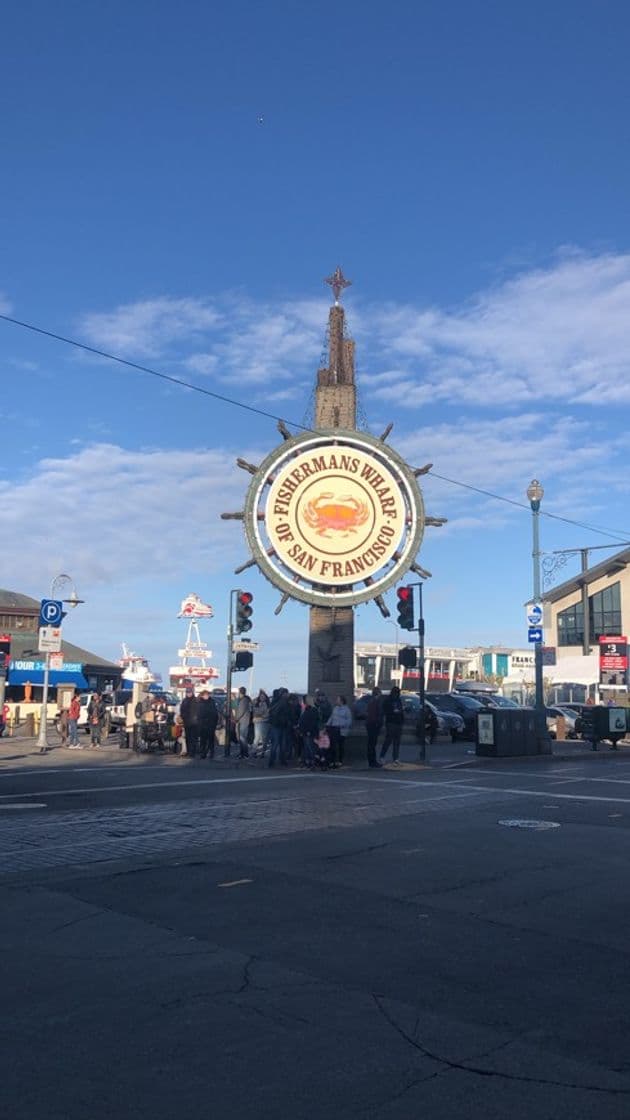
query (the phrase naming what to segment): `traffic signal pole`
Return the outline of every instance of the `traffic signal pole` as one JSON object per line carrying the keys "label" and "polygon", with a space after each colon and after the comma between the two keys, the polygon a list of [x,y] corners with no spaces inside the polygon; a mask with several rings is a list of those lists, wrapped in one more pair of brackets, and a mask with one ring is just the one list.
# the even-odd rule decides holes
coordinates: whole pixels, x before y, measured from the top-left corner
{"label": "traffic signal pole", "polygon": [[227,638],[226,703],[226,707],[225,754],[229,753],[231,745],[231,721],[232,711],[231,707],[232,693],[233,642],[234,632],[233,620],[234,616],[234,597],[238,594],[238,590],[231,590],[230,593]]}
{"label": "traffic signal pole", "polygon": [[420,717],[419,756],[421,761],[428,762],[428,746],[426,736],[425,705],[425,623],[423,613],[423,586],[421,582],[416,585],[419,589],[418,634],[419,693]]}

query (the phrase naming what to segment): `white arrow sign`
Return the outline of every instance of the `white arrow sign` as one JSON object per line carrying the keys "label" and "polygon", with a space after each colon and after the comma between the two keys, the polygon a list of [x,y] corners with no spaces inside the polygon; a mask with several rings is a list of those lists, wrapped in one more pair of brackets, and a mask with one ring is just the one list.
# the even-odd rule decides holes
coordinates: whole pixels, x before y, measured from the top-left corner
{"label": "white arrow sign", "polygon": [[233,651],[236,652],[245,651],[256,652],[260,649],[259,643],[252,641],[238,639],[233,641],[232,646]]}

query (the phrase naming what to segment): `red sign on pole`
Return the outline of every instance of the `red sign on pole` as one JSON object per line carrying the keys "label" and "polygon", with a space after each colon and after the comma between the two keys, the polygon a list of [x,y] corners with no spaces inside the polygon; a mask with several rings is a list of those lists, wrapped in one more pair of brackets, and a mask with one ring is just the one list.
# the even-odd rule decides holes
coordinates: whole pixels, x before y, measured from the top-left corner
{"label": "red sign on pole", "polygon": [[7,671],[10,659],[10,651],[11,637],[7,634],[0,634],[0,671]]}
{"label": "red sign on pole", "polygon": [[626,636],[603,636],[599,638],[600,654],[599,660],[600,674],[600,686],[615,687],[622,687],[626,685],[628,665],[628,642]]}

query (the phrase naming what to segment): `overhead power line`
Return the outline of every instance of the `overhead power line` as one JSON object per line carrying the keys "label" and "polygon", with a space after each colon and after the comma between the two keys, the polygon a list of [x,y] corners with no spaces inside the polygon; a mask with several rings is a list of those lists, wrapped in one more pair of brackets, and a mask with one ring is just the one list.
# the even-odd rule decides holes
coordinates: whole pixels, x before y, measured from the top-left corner
{"label": "overhead power line", "polygon": [[[0,312],[0,320],[63,344],[140,372],[185,389],[199,393],[207,397],[277,422],[281,422],[300,431],[311,432],[313,429],[301,423],[286,418],[186,380],[109,352],[6,314]],[[455,479],[448,478],[432,470],[428,474],[437,479],[500,502],[526,510],[530,508],[528,504]],[[617,540],[619,544],[626,543],[620,537],[630,538],[630,532],[618,531],[596,526],[541,510],[541,516],[576,526]]]}

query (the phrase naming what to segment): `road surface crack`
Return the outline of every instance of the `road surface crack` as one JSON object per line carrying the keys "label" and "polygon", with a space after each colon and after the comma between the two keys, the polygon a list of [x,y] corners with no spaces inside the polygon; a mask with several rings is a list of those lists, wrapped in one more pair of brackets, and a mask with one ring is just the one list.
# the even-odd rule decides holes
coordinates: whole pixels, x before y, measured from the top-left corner
{"label": "road surface crack", "polygon": [[[427,1058],[438,1063],[445,1068],[473,1074],[482,1077],[497,1078],[508,1081],[593,1092],[617,1096],[630,1096],[630,1089],[604,1087],[600,1085],[566,1082],[549,1078],[512,1074],[470,1064],[470,1060],[455,1061],[434,1053],[420,1040],[411,1036],[393,1019],[384,1006],[384,998],[372,992],[372,997],[380,1013],[394,1030],[410,1045]],[[505,1047],[508,1043],[502,1043],[499,1048]]]}

